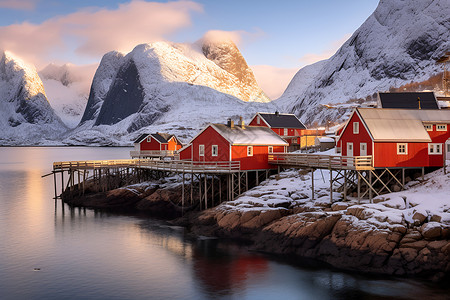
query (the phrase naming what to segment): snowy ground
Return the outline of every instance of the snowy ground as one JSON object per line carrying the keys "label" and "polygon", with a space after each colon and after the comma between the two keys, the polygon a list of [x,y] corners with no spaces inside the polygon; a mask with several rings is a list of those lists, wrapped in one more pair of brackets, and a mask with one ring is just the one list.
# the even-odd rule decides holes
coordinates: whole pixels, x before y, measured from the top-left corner
{"label": "snowy ground", "polygon": [[423,182],[413,181],[409,182],[404,191],[382,195],[374,198],[371,204],[368,199],[362,199],[359,205],[356,198],[350,197],[344,203],[342,193],[333,192],[333,203],[330,207],[329,170],[316,170],[314,174],[314,181],[315,193],[314,200],[312,200],[311,179],[311,173],[297,170],[290,170],[283,172],[278,176],[274,175],[260,185],[244,193],[238,199],[222,204],[223,208],[242,211],[255,210],[275,210],[281,207],[290,208],[301,207],[315,211],[343,212],[345,218],[356,216],[354,221],[361,226],[368,226],[379,229],[392,229],[398,226],[408,227],[414,225],[418,226],[425,223],[427,228],[438,227],[450,227],[450,174],[445,174],[441,169],[426,175]]}

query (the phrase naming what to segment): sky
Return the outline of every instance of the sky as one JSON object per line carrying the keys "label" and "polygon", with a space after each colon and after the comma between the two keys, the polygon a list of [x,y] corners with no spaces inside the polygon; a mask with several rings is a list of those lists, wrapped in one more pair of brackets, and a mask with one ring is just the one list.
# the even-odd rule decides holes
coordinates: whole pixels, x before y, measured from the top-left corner
{"label": "sky", "polygon": [[304,66],[332,56],[336,51],[370,15],[378,4],[378,0],[323,0],[319,1],[289,0],[208,0],[186,1],[155,1],[81,0],[73,1],[51,0],[0,0],[0,49],[10,51],[27,62],[35,65],[38,71],[50,63],[62,64],[69,63],[78,65],[98,64],[104,54],[112,50],[129,52],[138,44],[162,40],[176,42],[194,42],[199,39],[206,33],[213,30],[231,37],[238,46],[247,62],[254,72],[258,83],[272,99],[279,97],[297,71]]}

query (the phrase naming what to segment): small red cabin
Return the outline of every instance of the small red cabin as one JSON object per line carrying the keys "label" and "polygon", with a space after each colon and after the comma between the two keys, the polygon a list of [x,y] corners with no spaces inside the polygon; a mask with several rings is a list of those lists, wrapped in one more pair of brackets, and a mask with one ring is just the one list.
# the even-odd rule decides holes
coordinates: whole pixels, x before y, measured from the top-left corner
{"label": "small red cabin", "polygon": [[171,134],[165,133],[156,133],[152,134],[143,134],[137,138],[134,142],[134,151],[130,152],[132,157],[144,157],[161,156],[161,154],[172,154],[176,151],[182,148],[182,145],[176,137],[176,136]]}
{"label": "small red cabin", "polygon": [[289,114],[279,113],[278,111],[274,113],[256,113],[249,123],[249,126],[261,126],[270,128],[276,133],[280,136],[284,138],[291,146],[292,143],[292,139],[295,139],[294,143],[296,143],[296,138],[302,135],[302,130],[306,130],[306,126],[293,114]]}
{"label": "small red cabin", "polygon": [[395,109],[361,108],[356,108],[341,133],[336,145],[340,147],[343,156],[360,156],[371,155],[373,160],[373,168],[392,168],[399,167],[403,168],[442,167],[445,159],[450,159],[450,111],[442,110]]}
{"label": "small red cabin", "polygon": [[210,124],[199,133],[187,146],[180,150],[180,160],[187,160],[213,162],[217,162],[240,161],[240,170],[262,170],[276,168],[268,163],[268,153],[284,153],[288,143],[268,128],[264,127],[252,127],[241,124],[235,126],[233,122],[229,120],[227,125],[223,124]]}

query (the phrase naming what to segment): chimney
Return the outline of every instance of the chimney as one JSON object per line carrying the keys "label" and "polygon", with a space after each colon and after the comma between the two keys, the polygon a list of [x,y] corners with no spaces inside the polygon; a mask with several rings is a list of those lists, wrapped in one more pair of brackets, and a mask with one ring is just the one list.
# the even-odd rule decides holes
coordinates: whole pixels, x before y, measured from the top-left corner
{"label": "chimney", "polygon": [[238,125],[243,129],[245,129],[245,123],[242,116],[240,116],[240,119]]}
{"label": "chimney", "polygon": [[227,126],[231,128],[234,128],[234,122],[230,117],[227,121]]}
{"label": "chimney", "polygon": [[419,111],[421,108],[421,102],[420,97],[417,98],[418,104]]}
{"label": "chimney", "polygon": [[276,118],[277,117],[279,117],[279,112],[277,110],[275,113]]}

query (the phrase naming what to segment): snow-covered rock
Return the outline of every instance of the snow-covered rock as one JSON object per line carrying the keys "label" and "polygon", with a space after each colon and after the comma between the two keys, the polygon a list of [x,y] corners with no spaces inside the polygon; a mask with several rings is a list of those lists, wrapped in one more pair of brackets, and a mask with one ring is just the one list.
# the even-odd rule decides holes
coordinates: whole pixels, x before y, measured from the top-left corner
{"label": "snow-covered rock", "polygon": [[2,132],[0,139],[1,145],[29,145],[47,143],[46,139],[52,139],[56,138],[67,129],[61,119],[57,116],[47,100],[43,84],[34,67],[26,64],[9,52],[0,52],[0,128]]}
{"label": "snow-covered rock", "polygon": [[[364,99],[379,91],[385,91],[392,87],[398,87],[411,81],[420,82],[426,80],[436,73],[442,72],[442,67],[436,64],[435,60],[450,49],[450,6],[447,0],[381,0],[373,14],[362,24],[337,52],[334,56],[327,60],[306,89],[301,84],[295,96],[287,92],[276,101],[286,109],[300,116],[303,122],[310,123],[317,121],[322,124],[328,120],[338,121],[352,105],[340,105],[348,103],[352,99]],[[289,88],[295,90],[296,76]],[[323,106],[323,104],[330,105],[338,108],[330,109]]]}
{"label": "snow-covered rock", "polygon": [[191,137],[206,124],[212,122],[225,122],[228,117],[237,118],[241,115],[248,119],[258,110],[270,111],[275,110],[269,99],[258,86],[252,72],[237,48],[231,41],[220,42],[205,38],[193,44],[180,44],[160,42],[137,45],[133,51],[124,56],[116,52],[110,52],[104,56],[94,78],[86,110],[79,126],[64,141],[71,144],[85,144],[87,139],[91,141],[96,140],[100,144],[127,144],[142,131],[168,131],[186,140]]}
{"label": "snow-covered rock", "polygon": [[90,65],[78,66],[71,64],[58,65],[50,64],[40,71],[39,75],[42,80],[47,96],[48,100],[55,111],[58,115],[68,127],[72,128],[76,127],[79,123],[86,106],[93,75],[96,65]]}

